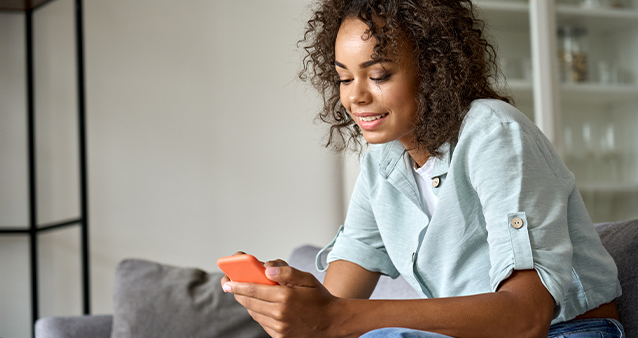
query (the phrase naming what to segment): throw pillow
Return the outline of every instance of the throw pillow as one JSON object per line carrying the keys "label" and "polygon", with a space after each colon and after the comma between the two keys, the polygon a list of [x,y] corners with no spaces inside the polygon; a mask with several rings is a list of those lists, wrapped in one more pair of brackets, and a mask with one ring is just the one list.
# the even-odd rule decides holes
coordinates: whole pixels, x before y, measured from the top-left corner
{"label": "throw pillow", "polygon": [[618,308],[621,322],[624,326],[627,337],[638,337],[638,301],[638,265],[635,264],[638,262],[638,220],[624,222],[595,224],[601,238],[603,244],[614,260],[618,268],[618,276],[622,289],[623,295],[616,300],[616,304]]}
{"label": "throw pillow", "polygon": [[222,273],[207,273],[202,270],[169,266],[143,260],[130,259],[120,262],[115,273],[113,328],[111,338],[133,338],[137,337],[172,338],[193,338],[204,337],[209,338],[224,337],[259,338],[268,336],[261,326],[252,319],[245,308],[236,302],[233,295],[224,293],[220,284]]}

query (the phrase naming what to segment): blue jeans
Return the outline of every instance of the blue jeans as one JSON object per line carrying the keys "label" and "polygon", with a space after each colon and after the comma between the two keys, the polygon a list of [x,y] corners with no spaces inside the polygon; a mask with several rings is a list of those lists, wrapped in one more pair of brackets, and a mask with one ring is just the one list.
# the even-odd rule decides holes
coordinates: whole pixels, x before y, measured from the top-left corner
{"label": "blue jeans", "polygon": [[[573,320],[557,324],[551,326],[548,337],[554,338],[626,338],[622,325],[617,320],[611,319],[585,319],[583,320]],[[367,333],[359,338],[449,338],[449,336],[430,332],[399,328],[384,328],[382,329],[374,330]]]}

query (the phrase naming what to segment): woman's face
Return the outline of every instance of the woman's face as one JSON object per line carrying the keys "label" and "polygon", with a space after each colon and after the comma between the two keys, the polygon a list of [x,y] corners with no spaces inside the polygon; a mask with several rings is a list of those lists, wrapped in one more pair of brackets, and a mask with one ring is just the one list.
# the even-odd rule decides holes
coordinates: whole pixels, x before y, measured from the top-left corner
{"label": "woman's face", "polygon": [[[399,140],[407,149],[414,147],[413,136],[413,130],[417,120],[416,113],[417,106],[416,101],[419,80],[416,67],[413,62],[408,47],[404,45],[399,52],[400,60],[383,60],[376,62],[371,59],[377,39],[371,38],[364,40],[363,38],[368,26],[358,19],[354,18],[344,19],[337,36],[335,46],[335,66],[341,80],[340,89],[340,97],[343,105],[360,128],[367,142],[375,144]],[[393,55],[392,51],[388,51],[387,55]]]}

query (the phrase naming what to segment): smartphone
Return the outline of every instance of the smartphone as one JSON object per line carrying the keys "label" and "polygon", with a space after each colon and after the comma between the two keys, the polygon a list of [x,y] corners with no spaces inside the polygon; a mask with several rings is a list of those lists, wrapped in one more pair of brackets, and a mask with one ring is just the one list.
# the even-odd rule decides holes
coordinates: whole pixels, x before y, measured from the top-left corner
{"label": "smartphone", "polygon": [[267,278],[265,272],[265,268],[262,263],[253,256],[248,254],[241,254],[243,255],[238,255],[223,257],[218,259],[217,263],[219,267],[232,281],[241,282],[245,282],[272,285],[280,285],[277,283]]}

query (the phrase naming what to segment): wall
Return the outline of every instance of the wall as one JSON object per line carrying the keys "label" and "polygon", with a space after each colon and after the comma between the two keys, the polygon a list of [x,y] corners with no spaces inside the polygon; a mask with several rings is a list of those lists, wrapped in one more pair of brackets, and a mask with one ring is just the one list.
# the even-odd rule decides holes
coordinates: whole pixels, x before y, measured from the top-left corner
{"label": "wall", "polygon": [[[302,34],[307,2],[298,0],[256,1],[165,0],[111,1],[85,0],[85,21],[92,298],[93,313],[111,313],[112,274],[117,263],[125,257],[143,258],[170,264],[217,270],[215,259],[241,249],[265,259],[286,258],[294,247],[307,243],[321,245],[330,241],[343,217],[340,158],[321,147],[324,128],[312,122],[320,101],[309,87],[295,78],[302,58],[295,44]],[[74,217],[78,214],[75,85],[72,12],[72,0],[57,0],[36,11],[35,15],[39,222],[46,223]],[[24,62],[24,27],[22,14],[1,13],[0,26],[0,225],[24,225],[27,221]],[[78,230],[72,229],[41,235],[41,316],[81,314]],[[5,338],[30,336],[27,240],[15,237],[0,237],[0,336]]]}
{"label": "wall", "polygon": [[[7,227],[26,224],[28,215],[27,210],[27,183],[26,174],[27,168],[26,159],[27,145],[25,136],[26,124],[26,107],[24,95],[26,84],[24,66],[25,51],[24,38],[24,21],[22,16],[11,14],[0,14],[0,225]],[[2,236],[0,240],[0,298],[0,337],[24,337],[28,336],[29,315],[28,302],[29,298],[28,271],[28,258],[26,254],[28,242],[25,237],[11,236]]]}

